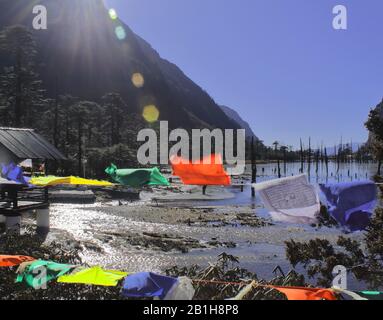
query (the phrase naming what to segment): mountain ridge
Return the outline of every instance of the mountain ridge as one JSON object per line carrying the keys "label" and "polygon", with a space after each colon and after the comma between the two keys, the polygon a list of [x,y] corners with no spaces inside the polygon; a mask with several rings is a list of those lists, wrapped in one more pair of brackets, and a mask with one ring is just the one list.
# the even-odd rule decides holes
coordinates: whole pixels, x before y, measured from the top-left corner
{"label": "mountain ridge", "polygon": [[224,105],[220,105],[221,109],[224,111],[227,116],[235,121],[240,125],[242,129],[245,129],[246,133],[245,135],[247,139],[255,138],[255,140],[259,141],[259,139],[255,134],[248,123],[240,116],[238,112],[231,108]]}
{"label": "mountain ridge", "polygon": [[[23,0],[13,0],[11,4],[8,0],[0,0],[0,28],[20,24],[31,28],[33,18],[32,9],[34,5],[41,4],[46,6],[48,13],[48,30],[32,30],[40,51],[38,69],[49,97],[58,94],[70,94],[86,100],[99,101],[102,95],[108,92],[119,92],[126,101],[128,106],[127,112],[141,113],[144,106],[153,104],[159,108],[161,120],[168,120],[171,128],[181,127],[186,129],[206,128],[238,129],[242,126],[226,115],[215,101],[200,87],[184,74],[179,67],[163,58],[143,39],[132,31],[126,24],[119,20],[111,20],[102,0],[40,0],[32,0],[27,3]],[[135,87],[131,81],[132,73],[141,73],[145,82],[142,88]],[[116,38],[116,27],[120,30],[123,39]]]}

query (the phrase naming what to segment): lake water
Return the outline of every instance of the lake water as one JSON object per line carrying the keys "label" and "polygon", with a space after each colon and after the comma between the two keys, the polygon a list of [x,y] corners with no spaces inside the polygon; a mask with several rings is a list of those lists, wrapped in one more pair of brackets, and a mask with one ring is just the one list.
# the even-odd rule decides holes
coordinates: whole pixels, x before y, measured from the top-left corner
{"label": "lake water", "polygon": [[[306,174],[311,184],[315,186],[320,196],[322,202],[324,200],[319,189],[319,184],[326,183],[361,181],[371,180],[376,173],[378,167],[376,163],[340,163],[339,168],[336,162],[329,162],[328,171],[324,163],[318,163],[318,171],[314,162],[309,165],[305,162],[303,173]],[[244,182],[243,193],[240,186],[226,188],[235,196],[232,198],[219,200],[205,201],[196,201],[184,202],[184,205],[203,206],[209,205],[214,206],[239,205],[249,205],[258,210],[256,214],[262,217],[267,217],[267,212],[263,207],[259,197],[253,198],[249,196],[251,193],[251,166],[248,165],[242,179],[234,181],[237,184]],[[257,164],[257,183],[274,179],[278,179],[278,167],[277,163]],[[280,165],[282,177],[286,177],[303,174],[300,171],[301,165],[299,161],[292,163],[286,163],[286,171],[282,162]],[[213,187],[208,187],[207,192],[219,194],[221,188]]]}
{"label": "lake water", "polygon": [[[160,272],[175,265],[184,266],[195,264],[203,266],[215,261],[218,254],[224,251],[239,257],[241,262],[241,266],[257,273],[260,278],[268,279],[274,277],[272,271],[278,264],[286,273],[291,267],[286,260],[284,242],[292,238],[298,241],[307,241],[314,238],[330,239],[333,243],[342,232],[338,229],[322,228],[318,230],[306,225],[296,225],[277,223],[273,226],[260,228],[242,227],[222,227],[218,228],[168,224],[154,223],[143,221],[135,221],[127,217],[113,215],[108,208],[101,204],[89,205],[58,205],[52,205],[51,212],[51,222],[52,228],[70,233],[74,238],[81,241],[94,243],[102,247],[104,253],[99,253],[87,248],[83,253],[84,261],[92,265],[98,264],[110,268],[115,268],[132,272],[145,271]],[[227,241],[232,241],[238,244],[236,248],[195,249],[186,254],[177,251],[165,252],[140,249],[123,244],[116,246],[99,239],[98,234],[106,230],[113,232],[156,232],[170,234],[197,239],[201,241],[208,241],[214,237]],[[258,197],[250,198],[250,173],[249,168],[243,178],[245,184],[243,193],[239,187],[220,188],[216,187],[208,187],[207,193],[218,194],[229,191],[233,195],[222,200],[200,201],[193,199],[188,201],[172,202],[168,206],[206,207],[225,206],[251,206],[257,216],[268,218],[268,213]],[[341,164],[338,171],[336,163],[329,163],[328,176],[325,167],[320,164],[316,173],[315,163],[311,165],[310,182],[315,185],[319,183],[362,180],[371,179],[376,172],[377,165],[373,163],[365,164]],[[258,164],[258,182],[278,178],[276,163]],[[281,168],[282,177],[300,174],[300,163],[287,163],[285,175],[283,162]],[[355,290],[366,289],[365,284],[350,280],[350,288]],[[140,206],[149,201],[147,199],[126,205],[126,211],[131,206]],[[363,233],[356,233],[351,236],[358,241],[362,239]],[[308,167],[306,163],[304,172],[308,173]],[[101,207],[101,210],[91,210],[95,207]]]}
{"label": "lake water", "polygon": [[[328,162],[328,171],[325,163],[319,162],[317,169],[315,162],[310,164],[305,163],[303,169],[303,173],[307,174],[310,181],[313,184],[332,182],[346,182],[366,180],[370,180],[377,172],[377,163],[360,163],[354,162],[337,164],[336,162]],[[257,164],[257,182],[278,178],[277,163],[269,163],[265,164]],[[301,162],[286,163],[286,169],[282,161],[280,164],[280,169],[282,177],[285,177],[300,174]],[[251,170],[250,165],[246,169],[246,174],[250,176]]]}

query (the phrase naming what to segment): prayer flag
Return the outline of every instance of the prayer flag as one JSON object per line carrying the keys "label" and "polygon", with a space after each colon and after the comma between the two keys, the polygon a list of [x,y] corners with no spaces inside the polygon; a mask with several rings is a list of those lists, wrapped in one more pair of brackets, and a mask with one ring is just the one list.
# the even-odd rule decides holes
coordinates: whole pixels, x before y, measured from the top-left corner
{"label": "prayer flag", "polygon": [[45,186],[68,185],[78,185],[99,186],[113,186],[113,184],[107,181],[96,180],[86,179],[78,177],[71,176],[67,177],[45,176],[38,176],[40,177],[35,177],[31,178],[30,183],[30,184],[38,186]]}
{"label": "prayer flag", "polygon": [[2,164],[2,175],[9,180],[12,181],[25,185],[28,185],[28,180],[31,178],[28,178],[23,175],[23,171],[21,167],[13,163],[11,163],[8,165]]}
{"label": "prayer flag", "polygon": [[170,159],[173,171],[173,175],[179,176],[182,182],[187,185],[200,185],[204,186],[213,185],[230,185],[231,181],[230,177],[225,170],[223,164],[221,155],[215,155],[213,154],[203,159],[197,163],[193,163],[188,160],[184,159],[180,157],[173,157]]}
{"label": "prayer flag", "polygon": [[75,267],[71,265],[65,264],[61,264],[53,262],[41,260],[37,260],[25,268],[22,273],[17,276],[16,282],[20,283],[24,281],[27,285],[36,289],[40,288],[52,280],[57,278],[67,273]]}
{"label": "prayer flag", "polygon": [[105,169],[106,173],[111,176],[112,179],[118,183],[129,186],[134,187],[141,187],[145,185],[153,186],[160,185],[165,186],[169,186],[170,184],[167,179],[163,176],[157,167],[152,168],[150,169],[146,168],[136,169],[119,169],[112,163],[111,166]]}
{"label": "prayer flag", "polygon": [[274,220],[295,223],[306,223],[308,224],[316,222],[316,216],[320,210],[320,205],[319,198],[313,186],[308,183],[306,175],[297,176],[273,180],[255,184],[252,185],[255,190],[259,192],[261,198],[265,206]]}
{"label": "prayer flag", "polygon": [[338,300],[334,292],[330,289],[305,288],[303,287],[280,287],[272,286],[273,288],[286,295],[288,300]]}
{"label": "prayer flag", "polygon": [[383,300],[383,292],[373,291],[360,291],[362,292],[357,292],[357,294],[367,299],[368,300]]}
{"label": "prayer flag", "polygon": [[122,294],[126,297],[142,298],[143,297],[158,297],[163,300],[175,284],[179,281],[175,278],[159,275],[154,273],[146,272],[141,273],[133,274],[126,277],[123,285]]}
{"label": "prayer flag", "polygon": [[108,286],[116,286],[118,283],[118,281],[126,277],[129,274],[126,272],[111,270],[105,270],[100,267],[96,266],[96,267],[84,269],[69,275],[64,275],[58,278],[58,282],[63,283],[91,284],[93,285]]}
{"label": "prayer flag", "polygon": [[329,213],[339,224],[346,227],[352,231],[364,230],[368,225],[374,209],[377,203],[377,187],[373,182],[369,181],[331,184],[321,184],[320,187],[327,200]]}
{"label": "prayer flag", "polygon": [[33,261],[37,259],[28,256],[14,255],[0,255],[0,267],[10,267],[19,265],[24,262]]}

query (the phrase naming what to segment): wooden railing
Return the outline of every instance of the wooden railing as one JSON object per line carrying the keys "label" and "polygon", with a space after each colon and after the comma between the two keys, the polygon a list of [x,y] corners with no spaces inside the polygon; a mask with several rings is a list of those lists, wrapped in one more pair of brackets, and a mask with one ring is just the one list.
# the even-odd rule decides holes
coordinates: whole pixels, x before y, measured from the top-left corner
{"label": "wooden railing", "polygon": [[0,214],[7,216],[8,215],[12,215],[19,214],[22,212],[36,209],[40,208],[49,207],[49,197],[47,188],[30,188],[18,185],[2,185],[0,191]]}

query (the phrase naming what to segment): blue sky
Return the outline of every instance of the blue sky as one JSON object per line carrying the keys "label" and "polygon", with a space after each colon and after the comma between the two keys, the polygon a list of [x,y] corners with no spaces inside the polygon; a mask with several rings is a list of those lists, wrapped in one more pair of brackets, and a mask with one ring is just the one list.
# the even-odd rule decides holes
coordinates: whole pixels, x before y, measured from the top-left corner
{"label": "blue sky", "polygon": [[[371,107],[379,103],[383,96],[383,46],[381,18],[383,14],[383,1],[379,0],[185,0],[105,0],[109,6],[115,8],[120,18],[149,43],[165,58],[178,65],[189,77],[203,88],[219,103],[232,107],[251,125],[256,134],[268,144],[276,140],[289,145],[297,146],[300,138],[312,137],[314,145],[323,142],[331,147],[340,140],[341,135],[346,141],[363,142],[368,136],[363,124]],[[332,26],[332,8],[339,3],[348,8],[348,30],[334,30]]]}

